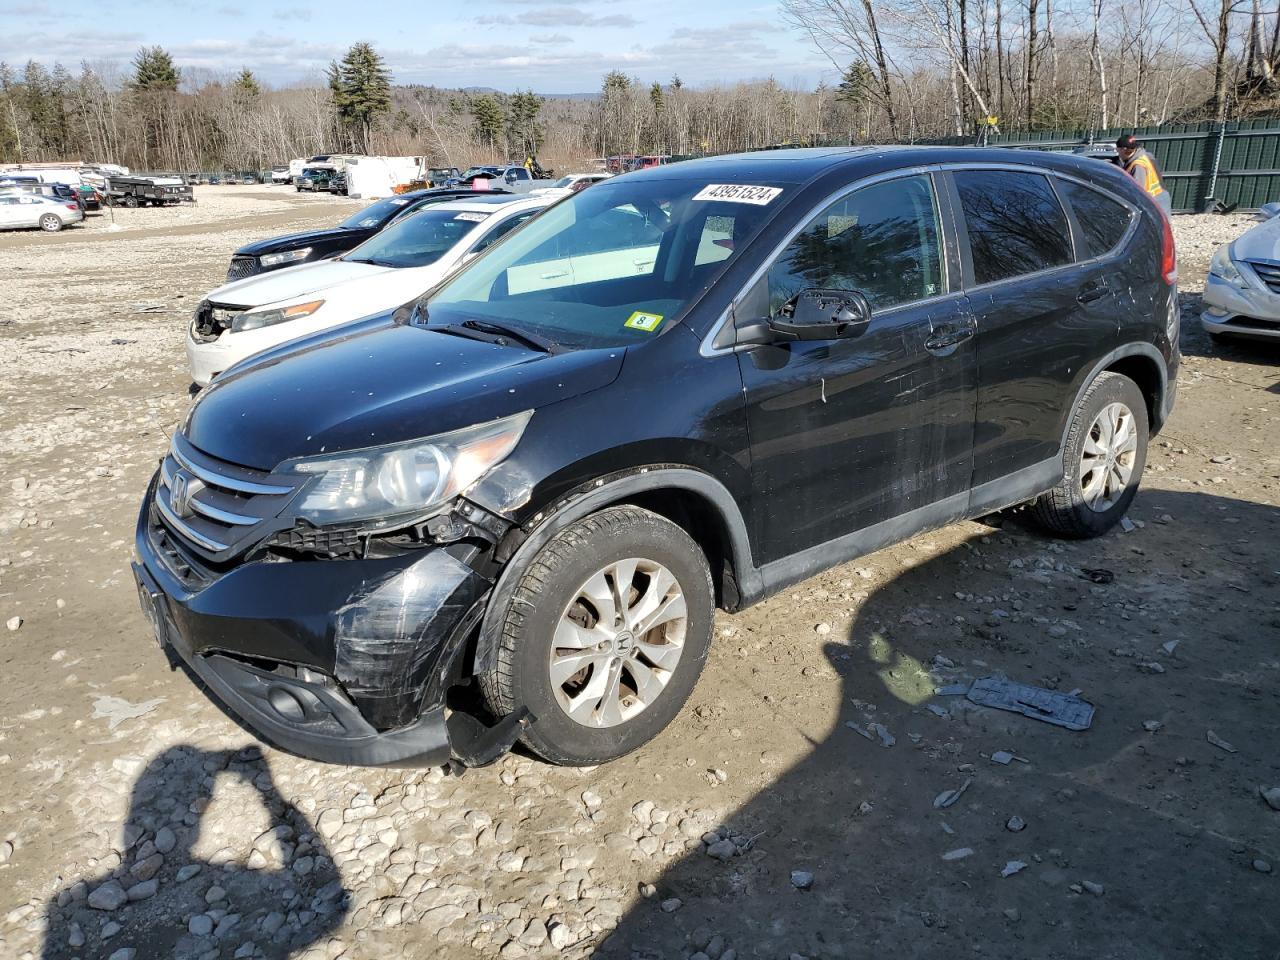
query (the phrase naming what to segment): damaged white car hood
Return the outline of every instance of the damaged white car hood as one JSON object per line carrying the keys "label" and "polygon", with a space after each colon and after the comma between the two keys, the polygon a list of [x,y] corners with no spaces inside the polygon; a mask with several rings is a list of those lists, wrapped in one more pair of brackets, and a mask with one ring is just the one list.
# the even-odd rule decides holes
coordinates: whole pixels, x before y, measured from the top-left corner
{"label": "damaged white car hood", "polygon": [[226,284],[209,293],[205,299],[217,304],[240,307],[254,307],[294,299],[323,291],[336,285],[401,271],[388,267],[342,260],[327,260],[278,270]]}
{"label": "damaged white car hood", "polygon": [[1280,216],[1266,221],[1251,228],[1234,241],[1231,248],[1233,259],[1245,261],[1253,260],[1280,263]]}

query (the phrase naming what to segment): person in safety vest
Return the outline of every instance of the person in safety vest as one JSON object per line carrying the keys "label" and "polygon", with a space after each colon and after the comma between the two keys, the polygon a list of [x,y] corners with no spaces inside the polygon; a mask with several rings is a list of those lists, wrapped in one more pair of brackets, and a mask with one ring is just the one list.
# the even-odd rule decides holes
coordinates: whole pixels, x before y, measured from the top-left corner
{"label": "person in safety vest", "polygon": [[1168,217],[1171,213],[1171,197],[1163,185],[1154,161],[1132,134],[1126,134],[1117,138],[1116,145],[1122,168],[1155,200]]}

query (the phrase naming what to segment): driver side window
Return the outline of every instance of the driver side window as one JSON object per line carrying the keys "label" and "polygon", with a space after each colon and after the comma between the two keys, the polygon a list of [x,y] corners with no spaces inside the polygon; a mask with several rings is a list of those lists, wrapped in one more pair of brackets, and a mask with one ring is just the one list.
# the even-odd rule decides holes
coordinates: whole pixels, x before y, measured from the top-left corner
{"label": "driver side window", "polygon": [[788,246],[770,268],[767,277],[770,316],[775,316],[790,299],[806,288],[858,290],[866,296],[873,312],[944,293],[939,221],[931,179],[926,175],[915,175],[871,185],[838,200],[815,217]]}

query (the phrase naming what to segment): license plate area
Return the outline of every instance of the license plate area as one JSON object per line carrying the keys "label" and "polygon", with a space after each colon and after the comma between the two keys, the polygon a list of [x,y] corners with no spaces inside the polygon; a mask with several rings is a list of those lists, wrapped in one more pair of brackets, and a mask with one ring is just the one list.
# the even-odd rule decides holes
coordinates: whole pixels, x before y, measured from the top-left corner
{"label": "license plate area", "polygon": [[144,617],[150,625],[157,644],[162,650],[165,646],[167,641],[165,621],[161,606],[160,591],[150,583],[150,578],[139,568],[135,566],[134,571],[138,589],[139,601]]}

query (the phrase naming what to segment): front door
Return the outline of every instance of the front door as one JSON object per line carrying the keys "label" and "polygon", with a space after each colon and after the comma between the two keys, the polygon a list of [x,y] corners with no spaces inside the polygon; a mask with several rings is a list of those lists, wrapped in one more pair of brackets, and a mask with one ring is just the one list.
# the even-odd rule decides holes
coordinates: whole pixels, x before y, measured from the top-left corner
{"label": "front door", "polygon": [[762,561],[766,563],[951,497],[963,499],[969,489],[976,371],[971,322],[963,295],[948,284],[942,225],[932,176],[923,173],[873,184],[851,192],[818,214],[787,247],[735,310],[738,323],[775,315],[801,290],[815,288],[858,290],[867,297],[873,312],[870,324],[857,338],[761,346],[739,354],[751,437],[756,532]]}

